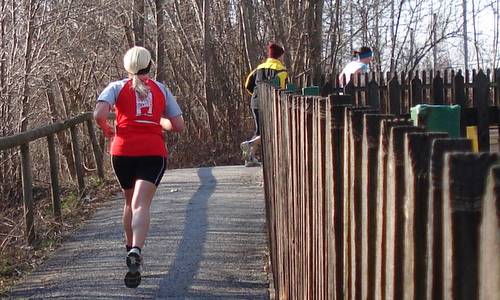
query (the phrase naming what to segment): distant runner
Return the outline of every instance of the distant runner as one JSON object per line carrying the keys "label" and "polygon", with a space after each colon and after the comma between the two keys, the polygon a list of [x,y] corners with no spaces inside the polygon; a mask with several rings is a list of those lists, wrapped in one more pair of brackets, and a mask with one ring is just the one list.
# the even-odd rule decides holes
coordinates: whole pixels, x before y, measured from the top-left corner
{"label": "distant runner", "polygon": [[[373,55],[371,48],[363,46],[359,48],[360,49],[353,52],[355,59],[346,65],[342,71],[339,76],[340,87],[345,87],[350,81],[352,75],[363,73],[369,73],[369,63],[372,61]],[[343,79],[345,74],[345,85]]]}
{"label": "distant runner", "polygon": [[259,97],[256,89],[258,82],[269,81],[277,78],[280,89],[285,87],[288,75],[287,71],[282,62],[284,54],[284,49],[280,46],[274,43],[270,43],[268,46],[268,57],[266,61],[260,65],[249,74],[246,80],[245,85],[246,90],[251,94],[251,108],[255,123],[255,131],[253,137],[249,140],[242,142],[240,145],[245,163],[246,167],[260,166],[260,164],[255,157],[256,145],[260,143],[260,138],[259,109]]}

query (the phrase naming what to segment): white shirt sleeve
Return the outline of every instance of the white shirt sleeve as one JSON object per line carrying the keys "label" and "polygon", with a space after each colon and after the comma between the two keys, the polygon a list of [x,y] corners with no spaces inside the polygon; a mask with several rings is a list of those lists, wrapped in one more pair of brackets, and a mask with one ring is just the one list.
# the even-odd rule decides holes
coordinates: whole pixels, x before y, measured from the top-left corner
{"label": "white shirt sleeve", "polygon": [[160,87],[166,99],[166,103],[165,112],[164,116],[167,118],[170,118],[182,115],[182,111],[179,106],[174,95],[171,92],[165,85],[161,83],[156,81],[156,82]]}
{"label": "white shirt sleeve", "polygon": [[112,82],[103,90],[99,96],[98,95],[97,101],[103,101],[108,103],[112,106],[115,105],[118,96],[121,90],[125,84],[125,80],[120,80],[122,81],[118,81]]}

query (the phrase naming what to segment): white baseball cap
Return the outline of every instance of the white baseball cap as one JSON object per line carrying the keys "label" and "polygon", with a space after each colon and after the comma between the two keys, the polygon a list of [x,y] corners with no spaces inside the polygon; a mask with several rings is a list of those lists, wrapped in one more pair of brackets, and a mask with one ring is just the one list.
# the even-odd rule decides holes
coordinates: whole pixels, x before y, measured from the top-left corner
{"label": "white baseball cap", "polygon": [[151,63],[151,54],[146,48],[138,46],[134,46],[128,50],[124,56],[123,61],[125,70],[129,73],[135,75],[140,73],[145,74],[149,72],[149,68]]}

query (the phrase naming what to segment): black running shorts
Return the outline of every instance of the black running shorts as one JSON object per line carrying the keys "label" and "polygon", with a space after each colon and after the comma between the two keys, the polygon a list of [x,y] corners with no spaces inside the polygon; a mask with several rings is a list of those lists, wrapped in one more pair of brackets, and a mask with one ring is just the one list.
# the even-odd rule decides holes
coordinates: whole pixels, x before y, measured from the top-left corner
{"label": "black running shorts", "polygon": [[165,171],[166,167],[166,158],[159,156],[141,156],[137,157],[127,156],[112,156],[112,165],[117,178],[120,184],[123,189],[129,189],[133,188],[136,180],[143,180],[148,181],[158,186]]}

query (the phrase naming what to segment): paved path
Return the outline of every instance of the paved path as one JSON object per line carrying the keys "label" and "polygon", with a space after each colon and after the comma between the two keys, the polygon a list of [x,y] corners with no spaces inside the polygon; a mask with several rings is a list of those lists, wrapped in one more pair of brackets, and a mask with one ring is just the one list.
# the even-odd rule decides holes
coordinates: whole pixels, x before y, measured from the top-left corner
{"label": "paved path", "polygon": [[230,299],[268,299],[268,281],[264,266],[268,253],[265,229],[265,207],[263,198],[262,175],[260,168],[246,168],[237,166],[210,168],[174,170],[167,172],[153,202],[150,234],[143,252],[145,263],[142,284],[137,290],[124,287],[123,278],[126,271],[121,222],[122,199],[115,199],[106,208],[101,208],[85,226],[63,245],[47,263],[12,290],[11,298],[45,299],[49,298],[70,299]]}

